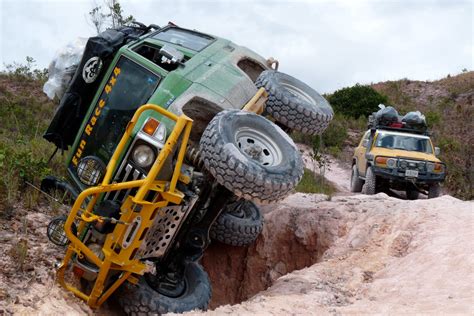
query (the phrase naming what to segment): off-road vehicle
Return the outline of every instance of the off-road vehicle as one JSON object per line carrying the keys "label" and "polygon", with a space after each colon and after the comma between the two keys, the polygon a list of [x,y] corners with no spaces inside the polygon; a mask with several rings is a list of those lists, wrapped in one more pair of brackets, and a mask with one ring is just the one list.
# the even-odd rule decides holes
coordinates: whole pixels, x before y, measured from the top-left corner
{"label": "off-road vehicle", "polygon": [[372,194],[390,189],[405,191],[408,199],[417,199],[420,192],[426,194],[430,199],[440,195],[440,183],[444,181],[446,173],[446,166],[436,157],[440,152],[439,147],[434,147],[431,140],[421,113],[412,112],[401,118],[392,108],[388,107],[369,117],[369,129],[363,136],[354,154],[352,161],[351,191]]}
{"label": "off-road vehicle", "polygon": [[[211,295],[209,279],[198,262],[212,238],[231,245],[244,245],[252,242],[262,230],[262,216],[256,203],[275,203],[286,196],[301,179],[303,171],[302,160],[293,142],[283,130],[295,129],[308,134],[322,133],[334,114],[326,100],[306,84],[271,67],[278,64],[273,60],[266,60],[250,50],[224,39],[171,25],[165,27],[149,26],[127,27],[108,31],[89,39],[80,62],[60,101],[58,109],[44,137],[62,150],[70,150],[67,161],[68,181],[49,176],[42,181],[43,189],[59,189],[69,193],[74,203],[68,216],[56,218],[48,225],[48,235],[55,244],[67,245],[65,257],[58,269],[58,282],[95,308],[114,294],[127,313],[150,313],[181,312],[197,308],[206,309]],[[79,278],[81,286],[67,280],[72,274]]]}

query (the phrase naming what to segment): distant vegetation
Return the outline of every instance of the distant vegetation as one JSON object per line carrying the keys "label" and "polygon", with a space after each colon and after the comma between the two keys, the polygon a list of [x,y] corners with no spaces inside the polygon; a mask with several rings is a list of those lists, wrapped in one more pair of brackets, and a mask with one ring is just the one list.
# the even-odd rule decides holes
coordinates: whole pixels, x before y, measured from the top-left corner
{"label": "distant vegetation", "polygon": [[328,97],[328,100],[337,114],[338,113],[347,117],[351,117],[357,119],[360,117],[366,117],[373,112],[378,110],[378,105],[386,103],[388,100],[386,96],[378,92],[370,86],[356,84],[355,86],[343,88],[334,92],[333,94]]}
{"label": "distant vegetation", "polygon": [[63,170],[63,164],[59,155],[48,165],[48,159],[56,148],[42,138],[42,134],[46,129],[54,112],[55,105],[42,93],[42,86],[46,77],[47,70],[34,70],[34,60],[28,56],[25,64],[14,64],[6,66],[7,71],[0,73],[0,175],[0,217],[9,217],[17,202],[23,202],[29,207],[36,207],[39,199],[38,192],[28,187],[25,181],[39,185],[40,179],[53,170],[58,171]]}

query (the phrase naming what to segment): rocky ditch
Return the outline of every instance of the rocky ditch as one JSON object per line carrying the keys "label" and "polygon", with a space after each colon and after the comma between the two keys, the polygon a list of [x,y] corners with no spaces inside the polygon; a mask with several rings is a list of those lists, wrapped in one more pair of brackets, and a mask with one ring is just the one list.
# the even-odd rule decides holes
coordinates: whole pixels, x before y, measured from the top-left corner
{"label": "rocky ditch", "polygon": [[[246,247],[234,247],[215,242],[208,249],[202,261],[203,265],[208,273],[213,286],[213,294],[210,309],[214,308],[220,305],[238,303],[245,300],[270,286],[280,277],[290,272],[310,266],[319,261],[323,254],[338,237],[345,232],[342,224],[341,226],[339,211],[334,208],[329,207],[318,212],[311,212],[317,203],[327,199],[324,195],[315,195],[295,194],[280,204],[262,207],[265,219],[264,229],[254,244]],[[303,197],[305,203],[301,203]]]}

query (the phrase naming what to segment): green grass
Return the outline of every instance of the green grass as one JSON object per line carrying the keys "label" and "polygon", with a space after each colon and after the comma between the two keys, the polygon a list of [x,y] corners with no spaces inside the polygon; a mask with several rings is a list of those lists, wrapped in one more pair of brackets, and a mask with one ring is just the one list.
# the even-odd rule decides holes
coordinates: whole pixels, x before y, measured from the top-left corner
{"label": "green grass", "polygon": [[306,193],[320,193],[325,194],[331,197],[336,191],[335,187],[327,180],[323,176],[313,173],[310,169],[305,168],[303,177],[300,183],[297,185],[296,190],[297,192]]}
{"label": "green grass", "polygon": [[39,186],[41,180],[45,175],[53,173],[61,174],[64,170],[63,158],[58,154],[48,165],[48,160],[56,147],[46,141],[42,137],[53,115],[56,105],[45,96],[42,91],[42,86],[44,82],[44,76],[30,69],[31,65],[17,65],[17,68],[12,68],[7,72],[0,73],[0,175],[0,217],[9,217],[16,204],[20,202],[30,208],[37,205],[39,198],[38,194],[27,188],[26,181]]}

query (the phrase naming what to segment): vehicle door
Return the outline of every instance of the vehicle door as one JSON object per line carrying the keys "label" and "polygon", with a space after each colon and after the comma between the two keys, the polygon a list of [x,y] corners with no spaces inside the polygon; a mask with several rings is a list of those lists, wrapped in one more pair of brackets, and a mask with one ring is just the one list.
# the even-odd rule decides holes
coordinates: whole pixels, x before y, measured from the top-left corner
{"label": "vehicle door", "polygon": [[365,175],[367,162],[366,157],[365,157],[369,140],[370,132],[371,131],[367,131],[364,135],[359,145],[356,150],[355,154],[357,162],[357,167],[360,175]]}

